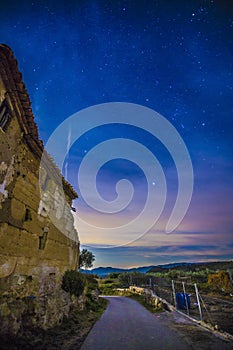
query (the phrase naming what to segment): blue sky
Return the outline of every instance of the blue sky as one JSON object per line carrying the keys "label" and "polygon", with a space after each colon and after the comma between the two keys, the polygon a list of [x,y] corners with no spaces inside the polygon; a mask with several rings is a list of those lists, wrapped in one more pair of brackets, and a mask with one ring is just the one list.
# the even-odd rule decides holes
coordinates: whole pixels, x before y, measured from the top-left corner
{"label": "blue sky", "polygon": [[[145,3],[141,1],[18,1],[1,2],[1,42],[8,44],[14,51],[32,102],[32,107],[41,138],[45,144],[54,130],[71,115],[83,109],[97,104],[113,102],[128,102],[148,107],[164,116],[179,133],[186,145],[192,161],[194,176],[194,189],[191,203],[184,219],[172,234],[165,234],[165,227],[177,195],[178,183],[176,168],[173,159],[162,143],[145,131],[126,125],[108,125],[93,129],[80,137],[71,148],[67,160],[66,176],[80,195],[78,174],[82,161],[91,149],[100,143],[115,138],[134,140],[148,148],[157,158],[164,172],[167,186],[167,194],[165,207],[159,220],[151,230],[138,239],[140,232],[125,231],[121,237],[103,235],[94,230],[86,230],[79,218],[84,217],[92,224],[110,228],[129,221],[142,210],[145,203],[148,186],[145,175],[138,165],[124,159],[124,153],[120,159],[108,161],[99,171],[96,181],[97,190],[105,200],[111,201],[116,198],[116,183],[123,178],[133,183],[134,195],[126,209],[116,214],[104,214],[90,208],[81,195],[74,204],[77,209],[75,220],[82,245],[87,245],[96,255],[96,265],[125,267],[183,261],[233,259],[232,213],[233,203],[232,168],[233,164],[232,119],[232,19],[233,7],[230,1],[149,1]],[[120,242],[121,247],[112,248]]]}

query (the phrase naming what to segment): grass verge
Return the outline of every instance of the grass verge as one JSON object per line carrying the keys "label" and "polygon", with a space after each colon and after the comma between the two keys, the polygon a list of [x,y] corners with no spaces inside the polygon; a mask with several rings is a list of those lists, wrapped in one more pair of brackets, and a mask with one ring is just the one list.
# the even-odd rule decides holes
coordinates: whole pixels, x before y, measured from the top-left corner
{"label": "grass verge", "polygon": [[137,301],[149,311],[152,313],[158,313],[163,312],[165,311],[163,307],[155,307],[148,303],[147,298],[141,295],[137,294],[129,294],[128,297]]}

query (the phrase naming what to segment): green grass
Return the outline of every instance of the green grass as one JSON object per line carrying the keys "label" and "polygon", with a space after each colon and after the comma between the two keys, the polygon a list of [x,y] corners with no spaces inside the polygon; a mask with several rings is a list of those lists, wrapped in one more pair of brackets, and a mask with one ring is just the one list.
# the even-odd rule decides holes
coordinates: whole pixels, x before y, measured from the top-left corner
{"label": "green grass", "polygon": [[119,283],[117,279],[99,279],[98,282],[98,287],[101,295],[117,295],[117,293],[114,289],[119,287]]}
{"label": "green grass", "polygon": [[161,307],[158,307],[156,308],[151,305],[144,296],[137,294],[130,294],[132,295],[128,295],[128,297],[137,301],[149,311],[152,313],[158,313],[166,311]]}

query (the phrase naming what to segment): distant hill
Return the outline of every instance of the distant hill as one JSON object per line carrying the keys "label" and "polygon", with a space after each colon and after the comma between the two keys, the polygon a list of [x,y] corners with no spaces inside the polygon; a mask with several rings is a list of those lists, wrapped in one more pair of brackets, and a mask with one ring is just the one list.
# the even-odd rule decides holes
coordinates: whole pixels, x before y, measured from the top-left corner
{"label": "distant hill", "polygon": [[95,268],[91,270],[85,270],[81,269],[80,271],[83,273],[90,274],[95,274],[99,276],[100,277],[104,277],[110,274],[111,273],[116,273],[131,272],[135,271],[143,273],[145,273],[150,270],[153,266],[146,266],[142,267],[127,269],[118,268],[108,267],[101,267]]}
{"label": "distant hill", "polygon": [[180,263],[171,263],[162,265],[152,266],[150,270],[147,271],[148,273],[153,272],[163,272],[167,269],[180,269],[187,268],[196,263],[188,263],[182,262]]}
{"label": "distant hill", "polygon": [[153,266],[148,272],[148,273],[157,272],[164,272],[164,269],[186,271],[193,271],[191,272],[208,269],[211,271],[233,269],[233,262],[232,260],[230,261],[224,261],[206,262],[188,263],[182,262],[184,263],[176,263],[163,265]]}
{"label": "distant hill", "polygon": [[167,269],[172,270],[174,269],[184,271],[195,271],[202,270],[207,268],[211,271],[222,270],[233,269],[233,261],[219,261],[215,262],[208,262],[188,263],[184,262],[178,263],[173,263],[161,265],[153,266],[146,266],[128,269],[117,268],[109,267],[101,267],[95,268],[91,270],[86,270],[80,269],[81,273],[91,274],[95,274],[101,277],[105,277],[112,273],[117,273],[132,272],[136,271],[138,272],[145,273],[166,272]]}

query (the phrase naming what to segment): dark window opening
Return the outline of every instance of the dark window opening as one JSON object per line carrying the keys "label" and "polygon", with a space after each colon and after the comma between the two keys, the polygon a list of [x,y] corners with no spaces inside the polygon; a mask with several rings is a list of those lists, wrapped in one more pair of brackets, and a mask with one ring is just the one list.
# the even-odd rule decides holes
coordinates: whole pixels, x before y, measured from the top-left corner
{"label": "dark window opening", "polygon": [[32,221],[32,217],[30,209],[27,208],[26,210],[25,217],[24,221]]}
{"label": "dark window opening", "polygon": [[6,99],[5,99],[0,106],[0,128],[5,132],[7,129],[9,125],[12,118],[12,115],[11,115],[9,106]]}

